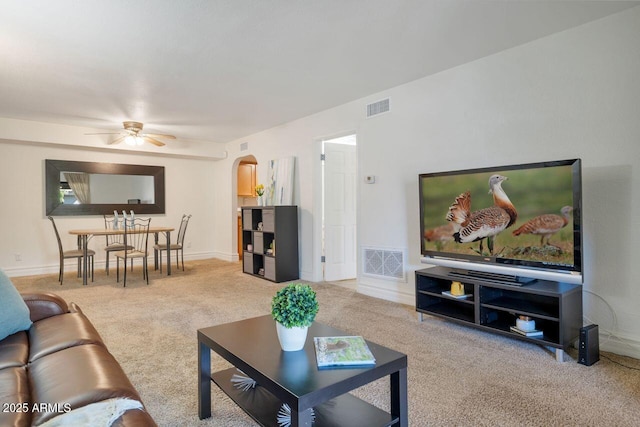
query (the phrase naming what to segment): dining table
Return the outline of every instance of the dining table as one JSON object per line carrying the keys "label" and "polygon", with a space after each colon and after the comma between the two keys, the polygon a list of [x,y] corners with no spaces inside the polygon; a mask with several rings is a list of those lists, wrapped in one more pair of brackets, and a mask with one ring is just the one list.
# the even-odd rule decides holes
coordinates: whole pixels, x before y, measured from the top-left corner
{"label": "dining table", "polygon": [[[125,230],[121,229],[115,229],[97,228],[95,229],[75,229],[69,230],[69,234],[77,236],[79,240],[78,243],[79,247],[83,252],[83,256],[82,277],[83,285],[87,285],[88,258],[87,253],[89,240],[94,236],[123,235]],[[154,226],[149,226],[149,233],[153,233],[155,244],[158,243],[159,234],[161,233],[165,234],[166,240],[167,264],[167,275],[171,275],[170,248],[170,233],[176,229],[174,227]],[[154,258],[156,267],[159,254],[154,250]]]}

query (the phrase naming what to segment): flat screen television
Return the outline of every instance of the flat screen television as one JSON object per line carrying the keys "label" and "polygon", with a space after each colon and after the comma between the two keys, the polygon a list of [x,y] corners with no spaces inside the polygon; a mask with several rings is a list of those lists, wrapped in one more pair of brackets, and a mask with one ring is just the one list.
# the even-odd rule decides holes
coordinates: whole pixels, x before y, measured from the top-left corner
{"label": "flat screen television", "polygon": [[545,279],[568,283],[582,283],[581,159],[568,160],[421,174],[419,178],[420,226],[422,263],[452,267],[452,275],[477,275],[487,279],[519,285],[538,279]]}

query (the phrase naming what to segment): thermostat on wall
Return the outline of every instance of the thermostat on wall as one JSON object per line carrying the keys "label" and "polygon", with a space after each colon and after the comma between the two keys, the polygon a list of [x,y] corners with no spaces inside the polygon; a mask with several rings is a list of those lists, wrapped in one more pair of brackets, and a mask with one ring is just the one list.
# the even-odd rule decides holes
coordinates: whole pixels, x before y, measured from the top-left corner
{"label": "thermostat on wall", "polygon": [[367,175],[369,176],[365,176],[365,183],[372,184],[376,183],[375,182],[375,176],[371,175]]}

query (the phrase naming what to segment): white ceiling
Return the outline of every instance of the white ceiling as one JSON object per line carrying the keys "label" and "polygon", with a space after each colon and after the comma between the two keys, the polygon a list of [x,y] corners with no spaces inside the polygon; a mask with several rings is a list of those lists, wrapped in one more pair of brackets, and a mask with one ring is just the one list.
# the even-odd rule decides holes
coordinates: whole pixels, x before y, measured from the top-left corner
{"label": "white ceiling", "polygon": [[39,0],[0,0],[0,117],[30,120],[105,129],[118,129],[124,119],[145,122],[145,131],[174,134],[179,138],[221,142],[231,141],[491,54],[640,4],[636,2],[598,1],[369,0]]}

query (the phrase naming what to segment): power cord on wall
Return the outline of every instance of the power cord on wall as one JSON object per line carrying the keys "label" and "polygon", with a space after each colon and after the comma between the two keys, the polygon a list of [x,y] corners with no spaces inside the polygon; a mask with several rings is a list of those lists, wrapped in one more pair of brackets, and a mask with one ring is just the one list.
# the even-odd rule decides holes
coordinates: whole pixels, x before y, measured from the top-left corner
{"label": "power cord on wall", "polygon": [[[615,312],[609,303],[601,296],[592,291],[583,288],[583,292],[590,294],[600,299],[604,303],[611,313],[612,319],[613,319],[611,328],[607,332],[607,340],[601,344],[606,344],[611,338],[616,336],[611,332],[617,328],[617,317]],[[586,316],[583,316],[584,323],[589,324],[593,324],[594,322]]]}
{"label": "power cord on wall", "polygon": [[[611,329],[605,333],[607,338],[603,343],[605,344],[613,338],[617,338],[620,342],[631,348],[634,348],[620,339],[621,338],[617,336],[611,331],[615,331],[617,327],[617,318],[615,312],[608,302],[601,296],[594,292],[589,290],[583,289],[583,291],[596,297],[600,299],[607,307],[610,310],[613,321],[612,324]],[[640,370],[640,368],[633,367],[619,362],[605,355],[600,354],[601,357],[605,358],[613,363],[632,370]],[[585,323],[590,324],[594,323],[587,316],[583,316]]]}

